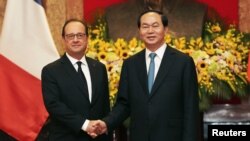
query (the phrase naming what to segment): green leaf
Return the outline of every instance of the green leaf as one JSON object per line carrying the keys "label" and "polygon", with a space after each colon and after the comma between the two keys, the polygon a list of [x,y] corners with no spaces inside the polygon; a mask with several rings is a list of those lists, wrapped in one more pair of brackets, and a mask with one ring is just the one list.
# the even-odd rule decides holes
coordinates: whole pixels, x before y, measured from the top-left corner
{"label": "green leaf", "polygon": [[236,93],[238,97],[244,97],[248,95],[248,90],[247,89],[248,85],[246,82],[245,84],[246,80],[244,78],[239,76],[240,75],[235,75],[236,80],[235,81],[235,85],[237,86]]}
{"label": "green leaf", "polygon": [[220,99],[220,98],[222,99],[229,100],[232,96],[234,92],[233,91],[230,86],[226,81],[220,80],[218,78],[214,77],[212,83],[214,91],[212,95],[213,96],[216,98]]}
{"label": "green leaf", "polygon": [[200,97],[199,102],[199,107],[200,111],[205,111],[209,109],[211,105],[211,103],[210,98],[211,100],[210,95],[206,87],[203,87],[199,86],[199,99]]}

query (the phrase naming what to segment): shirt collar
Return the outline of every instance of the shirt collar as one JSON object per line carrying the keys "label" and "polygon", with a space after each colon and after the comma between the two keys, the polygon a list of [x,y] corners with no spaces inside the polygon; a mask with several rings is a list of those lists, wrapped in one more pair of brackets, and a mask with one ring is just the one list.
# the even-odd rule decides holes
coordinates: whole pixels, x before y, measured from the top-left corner
{"label": "shirt collar", "polygon": [[79,60],[76,59],[72,57],[71,57],[67,52],[66,55],[69,59],[72,64],[74,65],[79,61],[80,61],[85,65],[87,65],[87,63],[85,55]]}
{"label": "shirt collar", "polygon": [[[164,43],[162,46],[157,49],[154,53],[158,54],[157,55],[157,58],[158,56],[161,60],[162,59],[165,51],[167,47],[166,43],[165,45]],[[150,56],[148,55],[153,52],[151,51],[150,50],[146,48],[146,58]]]}

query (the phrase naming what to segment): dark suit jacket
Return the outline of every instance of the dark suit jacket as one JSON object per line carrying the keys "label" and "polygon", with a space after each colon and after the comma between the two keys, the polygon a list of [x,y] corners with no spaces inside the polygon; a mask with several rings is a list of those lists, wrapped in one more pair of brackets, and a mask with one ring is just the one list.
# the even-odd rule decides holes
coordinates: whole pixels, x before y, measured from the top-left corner
{"label": "dark suit jacket", "polygon": [[198,130],[197,128],[199,111],[198,102],[198,90],[197,77],[194,63],[192,58],[184,54],[179,51],[168,46],[166,50],[153,86],[151,95],[149,95],[147,83],[147,76],[145,56],[145,50],[142,51],[128,59],[123,63],[121,78],[119,86],[119,90],[116,104],[109,116],[103,119],[106,123],[110,131],[123,122],[130,115],[130,141],[197,141],[198,136],[197,134]]}
{"label": "dark suit jacket", "polygon": [[[83,83],[81,79],[79,78],[75,69],[65,54],[64,56],[54,62],[49,64],[43,68],[42,73],[42,86],[43,96],[46,108],[50,115],[51,124],[50,127],[50,135],[49,139],[53,141],[87,141],[92,140],[85,132],[81,130],[83,124],[86,119],[98,119],[102,118],[107,115],[110,110],[109,99],[108,81],[106,69],[104,65],[90,58],[86,57],[90,72],[91,76],[92,86],[92,102],[89,101],[88,95],[84,90]],[[107,136],[103,135],[94,140],[98,141],[108,141]]]}

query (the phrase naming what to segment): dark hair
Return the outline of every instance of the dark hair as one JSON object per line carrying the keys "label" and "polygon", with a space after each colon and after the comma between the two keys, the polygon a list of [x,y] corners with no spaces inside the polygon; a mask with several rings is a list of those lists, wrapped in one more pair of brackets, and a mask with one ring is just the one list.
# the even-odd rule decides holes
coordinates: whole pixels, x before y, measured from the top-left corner
{"label": "dark hair", "polygon": [[83,20],[75,19],[70,19],[66,21],[63,26],[62,30],[62,34],[61,34],[63,38],[65,35],[65,29],[68,24],[72,22],[77,22],[82,23],[85,28],[86,36],[88,36],[88,29],[87,22],[86,24]]}
{"label": "dark hair", "polygon": [[141,13],[138,18],[137,21],[137,25],[139,29],[141,25],[141,17],[145,14],[151,12],[153,12],[159,14],[161,17],[162,23],[164,27],[167,27],[168,25],[168,20],[167,16],[163,14],[163,12],[155,10],[150,10],[152,9],[148,10],[147,10]]}

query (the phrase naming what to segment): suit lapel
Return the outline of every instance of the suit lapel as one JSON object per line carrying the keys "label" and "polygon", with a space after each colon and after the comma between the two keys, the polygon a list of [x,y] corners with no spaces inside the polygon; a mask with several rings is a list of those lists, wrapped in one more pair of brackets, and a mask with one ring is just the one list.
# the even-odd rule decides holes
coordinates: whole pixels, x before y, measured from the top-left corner
{"label": "suit lapel", "polygon": [[66,54],[64,54],[61,59],[62,65],[63,63],[64,70],[66,70],[66,71],[69,76],[69,78],[71,78],[73,83],[75,83],[75,84],[80,90],[86,98],[88,98],[88,94],[85,89],[83,85],[84,85],[82,81],[79,77],[79,76],[76,71],[69,59],[67,58]]}
{"label": "suit lapel", "polygon": [[137,71],[137,75],[139,79],[140,83],[141,84],[143,89],[145,93],[146,94],[148,95],[149,94],[148,89],[148,85],[147,81],[148,83],[147,76],[146,62],[145,57],[145,49],[141,52],[140,53],[137,57],[138,57],[137,62],[135,62],[135,66]]}
{"label": "suit lapel", "polygon": [[152,97],[160,85],[160,83],[161,85],[163,80],[167,75],[167,74],[169,71],[171,67],[174,63],[172,62],[174,62],[173,55],[174,57],[174,52],[172,52],[172,50],[170,46],[168,46],[165,51],[161,64],[154,83],[152,89],[151,95]]}

